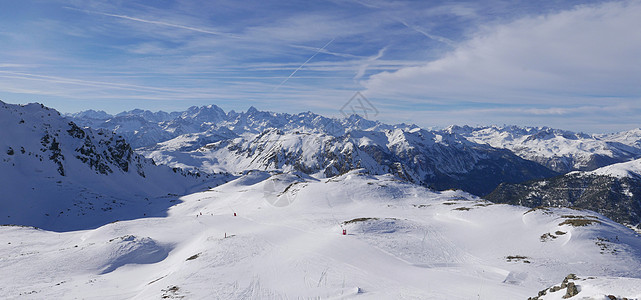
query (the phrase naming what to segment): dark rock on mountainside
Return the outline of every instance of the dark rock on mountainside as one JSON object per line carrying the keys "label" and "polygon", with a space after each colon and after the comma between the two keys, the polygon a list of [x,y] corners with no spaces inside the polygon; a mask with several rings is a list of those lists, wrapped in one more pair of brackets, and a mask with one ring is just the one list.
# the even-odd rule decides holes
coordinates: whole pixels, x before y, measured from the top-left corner
{"label": "dark rock on mountainside", "polygon": [[633,177],[625,177],[621,178],[610,176],[585,174],[577,172],[548,179],[538,180],[514,184],[502,183],[491,193],[483,198],[496,203],[503,203],[530,207],[545,206],[555,206],[572,207],[592,210],[604,215],[611,219],[620,223],[638,226],[641,221],[641,180]]}

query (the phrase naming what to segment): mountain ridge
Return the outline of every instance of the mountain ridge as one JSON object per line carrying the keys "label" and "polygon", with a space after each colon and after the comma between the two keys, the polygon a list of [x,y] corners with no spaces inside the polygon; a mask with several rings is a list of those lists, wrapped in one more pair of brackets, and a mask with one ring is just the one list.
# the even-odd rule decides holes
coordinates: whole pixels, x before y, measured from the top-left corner
{"label": "mountain ridge", "polygon": [[[141,124],[136,129],[126,125],[128,121],[115,118],[111,122],[101,119],[90,120],[77,117],[87,115],[83,112],[66,115],[72,119],[78,119],[78,123],[88,126],[113,130],[131,139],[136,147],[149,147],[187,133],[197,133],[206,131],[211,127],[226,127],[238,135],[249,133],[257,134],[271,128],[325,133],[336,137],[341,136],[352,130],[382,131],[403,128],[409,131],[421,129],[417,126],[404,124],[389,125],[376,121],[367,120],[357,115],[352,115],[344,119],[332,119],[309,112],[294,114],[277,113],[261,111],[253,107],[244,112],[231,111],[227,113],[215,105],[197,107],[193,106],[184,111],[171,113],[134,110],[115,115],[143,118],[148,124]],[[510,150],[521,158],[536,162],[559,173],[564,173],[576,170],[593,170],[611,164],[641,158],[641,128],[610,134],[586,134],[547,127],[509,126],[482,126],[474,127],[453,125],[441,130],[428,130],[449,134],[455,133],[473,142]],[[173,120],[158,122],[149,115],[160,114],[174,116]],[[138,136],[153,136],[150,138],[142,138]]]}
{"label": "mountain ridge", "polygon": [[[171,166],[204,171],[221,171],[238,173],[248,168],[265,169],[291,166],[298,171],[309,173],[323,172],[326,176],[341,174],[351,169],[366,166],[374,174],[394,173],[410,181],[439,189],[460,188],[479,194],[489,193],[500,181],[514,182],[557,175],[545,168],[514,156],[510,153],[471,141],[456,133],[443,131],[428,131],[413,125],[402,124],[390,125],[365,119],[355,114],[343,119],[331,119],[309,112],[294,114],[286,114],[260,111],[255,108],[239,113],[232,111],[226,114],[215,105],[191,107],[172,120],[154,123],[152,119],[136,128],[116,118],[104,121],[102,128],[113,130],[148,145],[137,148],[139,153]],[[264,153],[264,159],[254,156],[263,149],[259,144],[268,142],[261,136],[268,134],[272,139],[295,138],[301,133],[310,136],[305,142],[312,144],[319,140],[337,145],[323,147],[318,144],[314,147],[327,149],[326,153],[308,154],[306,158],[316,157],[317,161],[304,165],[292,158],[310,149],[290,149],[282,153]],[[478,181],[465,185],[473,177],[488,177],[488,184]],[[135,110],[129,117],[144,118],[145,111]],[[232,159],[239,168],[225,163],[225,159]],[[278,152],[284,145],[273,145],[271,149]],[[269,130],[281,130],[283,134],[273,135]],[[157,139],[146,140],[147,134],[154,135]],[[273,164],[278,156],[284,164]],[[229,150],[224,154],[222,144]],[[242,162],[243,157],[252,162]],[[250,145],[253,140],[257,145]],[[110,125],[111,120],[117,121]]]}
{"label": "mountain ridge", "polygon": [[[29,220],[31,226],[60,230],[66,230],[97,226],[124,218],[143,217],[149,199],[192,190],[206,181],[215,182],[217,176],[156,165],[153,161],[137,154],[124,138],[104,129],[81,128],[55,111],[40,104],[14,105],[0,102],[0,164],[2,168],[0,175],[0,190],[12,198],[0,202],[0,224],[24,224]],[[154,208],[150,215],[162,214],[162,209]],[[150,206],[169,205],[165,200]]]}
{"label": "mountain ridge", "polygon": [[549,206],[556,207],[561,206],[592,210],[607,216],[617,222],[641,229],[641,167],[641,158],[633,161],[615,164],[592,171],[575,171],[556,177],[513,184],[505,183],[500,184],[495,190],[484,198],[493,202],[520,205],[530,207]]}

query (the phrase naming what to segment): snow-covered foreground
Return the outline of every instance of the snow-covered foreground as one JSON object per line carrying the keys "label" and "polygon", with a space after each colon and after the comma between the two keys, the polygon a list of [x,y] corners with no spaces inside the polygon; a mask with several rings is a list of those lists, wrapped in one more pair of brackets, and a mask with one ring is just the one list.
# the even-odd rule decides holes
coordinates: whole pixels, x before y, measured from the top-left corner
{"label": "snow-covered foreground", "polygon": [[[166,217],[152,217],[112,223],[96,229],[58,233],[26,227],[6,226],[0,228],[0,297],[45,299],[64,298],[124,299],[128,298],[245,299],[369,298],[380,299],[526,299],[560,282],[571,272],[589,280],[574,280],[579,289],[578,298],[587,296],[602,300],[608,294],[635,299],[641,296],[641,238],[628,229],[594,212],[565,209],[536,209],[492,204],[459,191],[432,192],[424,188],[397,181],[391,176],[368,176],[354,171],[339,177],[318,180],[300,175],[253,172],[216,188],[182,197],[169,209]],[[563,291],[545,295],[551,300]]]}

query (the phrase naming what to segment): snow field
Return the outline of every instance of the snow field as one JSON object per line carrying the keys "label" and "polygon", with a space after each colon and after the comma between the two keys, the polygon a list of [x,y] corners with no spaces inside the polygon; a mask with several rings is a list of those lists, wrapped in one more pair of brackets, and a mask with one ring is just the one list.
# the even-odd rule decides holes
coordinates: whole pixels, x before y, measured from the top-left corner
{"label": "snow field", "polygon": [[[641,239],[628,229],[592,212],[567,209],[541,209],[528,212],[528,208],[492,204],[460,191],[433,192],[421,187],[400,182],[389,176],[371,176],[355,171],[339,177],[316,180],[297,175],[253,171],[235,180],[208,190],[184,196],[162,216],[141,218],[108,224],[95,229],[59,233],[22,227],[0,227],[0,269],[5,276],[0,276],[0,295],[6,299],[20,298],[157,299],[161,297],[195,299],[270,299],[311,298],[346,299],[355,297],[377,299],[525,299],[561,281],[569,272],[605,280],[612,276],[629,278],[615,283],[612,288],[622,296],[638,294],[641,274]],[[576,219],[599,220],[586,226],[560,225],[563,221]],[[269,197],[288,198],[289,205],[275,206]],[[607,291],[611,286],[595,281],[592,287]]]}

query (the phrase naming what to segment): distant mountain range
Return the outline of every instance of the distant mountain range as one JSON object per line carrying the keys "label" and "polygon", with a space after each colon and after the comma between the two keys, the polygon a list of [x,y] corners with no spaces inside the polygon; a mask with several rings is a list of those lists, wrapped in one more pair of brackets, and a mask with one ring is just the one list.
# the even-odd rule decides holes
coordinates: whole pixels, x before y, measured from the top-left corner
{"label": "distant mountain range", "polygon": [[473,141],[455,132],[424,130],[415,125],[400,124],[390,125],[367,120],[356,115],[343,119],[331,119],[309,112],[294,115],[259,111],[252,107],[246,112],[237,113],[233,111],[227,113],[213,105],[191,108],[186,111],[169,113],[135,110],[112,116],[99,112],[83,112],[68,116],[75,122],[88,126],[110,130],[122,135],[139,147],[138,152],[160,163],[191,170],[239,173],[249,169],[297,171],[329,177],[339,175],[356,168],[363,168],[372,174],[394,174],[404,180],[437,189],[461,189],[479,195],[487,194],[502,182],[514,183],[553,176],[559,174],[539,164],[522,158],[508,150]]}
{"label": "distant mountain range", "polygon": [[611,164],[627,161],[641,157],[641,128],[613,134],[599,134],[591,135],[544,127],[535,128],[531,127],[504,126],[500,127],[496,126],[488,127],[450,126],[445,131],[459,134],[474,142],[488,144],[494,147],[508,149],[525,159],[537,162],[555,171],[563,173],[576,170],[591,170]]}
{"label": "distant mountain range", "polygon": [[[288,114],[259,111],[252,107],[246,112],[239,113],[232,111],[226,113],[214,104],[201,107],[194,106],[182,112],[155,112],[137,109],[113,115],[100,111],[90,110],[66,115],[77,123],[94,128],[109,129],[128,138],[134,147],[152,147],[185,134],[198,134],[191,137],[193,147],[252,133],[257,135],[268,129],[278,129],[285,132],[296,131],[300,132],[323,133],[335,137],[341,137],[354,130],[377,132],[400,129],[406,132],[417,131],[427,132],[414,125],[400,124],[392,125],[366,120],[354,114],[346,119],[331,119],[310,112],[297,114]],[[522,158],[536,162],[556,172],[563,173],[575,170],[593,170],[610,164],[627,161],[641,157],[641,128],[612,134],[592,134],[578,133],[545,127],[487,126],[481,127],[451,126],[443,130],[434,130],[430,132],[439,135],[457,135],[477,144],[486,144],[496,148],[507,149]]]}
{"label": "distant mountain range", "polygon": [[[492,126],[488,127],[452,126],[442,130],[424,130],[415,125],[402,124],[390,125],[353,115],[344,119],[327,118],[310,112],[295,114],[266,112],[251,108],[245,112],[226,112],[214,105],[190,108],[181,112],[154,112],[138,109],[113,115],[93,110],[62,116],[55,111],[36,104],[22,106],[2,104],[2,163],[15,168],[15,172],[3,172],[5,185],[26,187],[28,182],[43,186],[67,185],[58,182],[73,181],[73,194],[103,188],[112,205],[122,188],[109,188],[110,184],[129,187],[143,198],[197,185],[199,177],[240,175],[250,170],[304,173],[319,178],[330,178],[359,168],[372,175],[391,174],[402,180],[439,190],[460,189],[498,202],[534,206],[574,206],[594,210],[623,223],[635,225],[640,222],[639,181],[635,176],[616,177],[622,170],[614,164],[628,162],[641,158],[641,129],[611,134],[590,135],[543,127]],[[65,207],[73,206],[77,214],[88,213],[78,209],[80,200],[69,200]],[[559,189],[596,191],[592,197],[590,193],[559,193]],[[34,172],[14,175],[27,166]],[[113,183],[94,185],[108,177]],[[627,174],[639,174],[633,167]],[[31,193],[25,187],[20,193]],[[51,193],[45,189],[40,195]]]}

